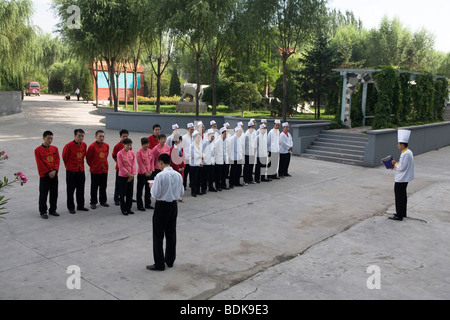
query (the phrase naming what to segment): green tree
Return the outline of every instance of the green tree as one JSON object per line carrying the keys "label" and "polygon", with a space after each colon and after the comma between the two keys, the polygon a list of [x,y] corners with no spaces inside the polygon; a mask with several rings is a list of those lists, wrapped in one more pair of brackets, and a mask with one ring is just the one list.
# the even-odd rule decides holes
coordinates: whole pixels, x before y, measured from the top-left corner
{"label": "green tree", "polygon": [[173,68],[172,68],[170,84],[169,91],[169,96],[173,96],[178,95],[176,96],[181,96],[181,85],[177,70],[175,67]]}
{"label": "green tree", "polygon": [[233,93],[231,97],[231,102],[236,105],[241,107],[242,112],[241,113],[242,118],[246,117],[245,116],[245,111],[250,109],[253,103],[259,103],[262,98],[258,90],[256,85],[252,83],[235,83]]}

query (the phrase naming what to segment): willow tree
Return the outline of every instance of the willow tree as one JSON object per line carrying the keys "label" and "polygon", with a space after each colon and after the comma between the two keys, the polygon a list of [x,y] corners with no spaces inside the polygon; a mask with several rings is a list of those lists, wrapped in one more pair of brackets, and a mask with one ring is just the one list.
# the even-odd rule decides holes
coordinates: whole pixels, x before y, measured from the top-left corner
{"label": "willow tree", "polygon": [[36,36],[35,31],[31,23],[31,18],[33,13],[31,0],[14,0],[10,1],[4,0],[0,0],[0,87],[4,90],[22,90],[26,74],[26,70],[29,64],[33,64],[37,58],[33,49]]}

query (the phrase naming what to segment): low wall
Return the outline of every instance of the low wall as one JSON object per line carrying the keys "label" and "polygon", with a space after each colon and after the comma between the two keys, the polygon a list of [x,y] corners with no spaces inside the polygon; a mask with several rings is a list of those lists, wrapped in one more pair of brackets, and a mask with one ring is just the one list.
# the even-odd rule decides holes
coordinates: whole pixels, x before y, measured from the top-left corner
{"label": "low wall", "polygon": [[316,121],[307,123],[304,122],[300,124],[290,124],[291,129],[291,133],[293,137],[294,146],[293,155],[300,155],[305,152],[305,150],[309,148],[312,143],[316,140],[320,132],[327,129],[330,125],[330,121]]}
{"label": "low wall", "polygon": [[0,116],[10,115],[20,113],[22,112],[22,92],[20,91],[0,91]]}
{"label": "low wall", "polygon": [[[450,145],[450,122],[442,122],[444,123],[439,123],[401,128],[401,129],[412,130],[409,146],[409,148],[413,151],[414,155],[418,155],[448,146]],[[369,140],[365,150],[364,166],[369,167],[376,167],[381,166],[381,159],[389,155],[391,155],[398,160],[400,156],[400,152],[397,147],[398,137],[397,129],[387,129],[383,130],[373,130],[366,132]]]}
{"label": "low wall", "polygon": [[[166,114],[126,112],[111,112],[111,107],[99,107],[98,112],[105,115],[106,123],[106,129],[117,130],[126,129],[130,131],[151,133],[154,124],[159,124],[162,129],[162,133],[171,134],[172,130],[171,129],[173,124],[178,124],[182,129],[186,129],[188,123],[194,123],[196,119],[194,115]],[[226,122],[230,123],[231,128],[235,128],[238,122],[243,122],[246,129],[250,118],[245,118],[243,119],[238,117],[224,116],[200,115],[199,120],[202,121],[208,130],[211,119],[217,122],[219,128]],[[318,123],[323,125],[324,121],[289,120],[290,125],[293,129],[297,125],[310,124],[314,124]],[[274,124],[274,119],[268,119],[268,128],[272,128]],[[300,133],[297,132],[294,137],[294,141],[296,137],[300,137]],[[305,132],[310,136],[310,131],[309,130]],[[330,122],[325,122],[327,127]]]}

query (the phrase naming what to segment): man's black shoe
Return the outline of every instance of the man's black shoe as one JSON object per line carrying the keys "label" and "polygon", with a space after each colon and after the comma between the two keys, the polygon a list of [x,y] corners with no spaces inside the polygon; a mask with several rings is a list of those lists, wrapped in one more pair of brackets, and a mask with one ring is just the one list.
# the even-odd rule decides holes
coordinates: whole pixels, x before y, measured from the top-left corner
{"label": "man's black shoe", "polygon": [[69,212],[70,214],[74,214],[77,212],[73,209],[70,209]]}
{"label": "man's black shoe", "polygon": [[79,211],[83,211],[86,212],[90,210],[84,207],[81,207],[76,209]]}
{"label": "man's black shoe", "polygon": [[393,217],[389,217],[390,220],[399,221],[403,221],[403,218],[398,216],[399,215],[394,215]]}
{"label": "man's black shoe", "polygon": [[144,211],[142,212],[146,211],[145,208],[138,208],[139,211]]}
{"label": "man's black shoe", "polygon": [[48,213],[53,216],[57,217],[61,216],[56,212],[52,212],[54,213]]}
{"label": "man's black shoe", "polygon": [[155,266],[157,265],[150,265],[152,266],[147,266],[146,269],[152,271],[163,271],[165,270],[164,266],[163,268],[159,268]]}
{"label": "man's black shoe", "polygon": [[108,207],[111,206],[107,203],[101,203],[100,205],[104,207]]}
{"label": "man's black shoe", "polygon": [[46,214],[41,214],[41,218],[47,220],[48,219],[48,215]]}
{"label": "man's black shoe", "polygon": [[154,207],[150,205],[149,206],[145,206],[145,209],[154,209]]}

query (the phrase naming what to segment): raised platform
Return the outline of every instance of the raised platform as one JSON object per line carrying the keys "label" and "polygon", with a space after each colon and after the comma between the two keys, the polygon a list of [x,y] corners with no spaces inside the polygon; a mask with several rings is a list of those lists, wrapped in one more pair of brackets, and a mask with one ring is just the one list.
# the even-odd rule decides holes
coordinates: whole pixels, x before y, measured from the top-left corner
{"label": "raised platform", "polygon": [[[188,113],[195,113],[196,111],[196,104],[195,102],[191,102],[181,101],[177,103],[176,110],[177,112]],[[207,107],[208,107],[206,103],[200,102],[199,107],[199,111],[200,113],[204,113],[207,112]]]}

